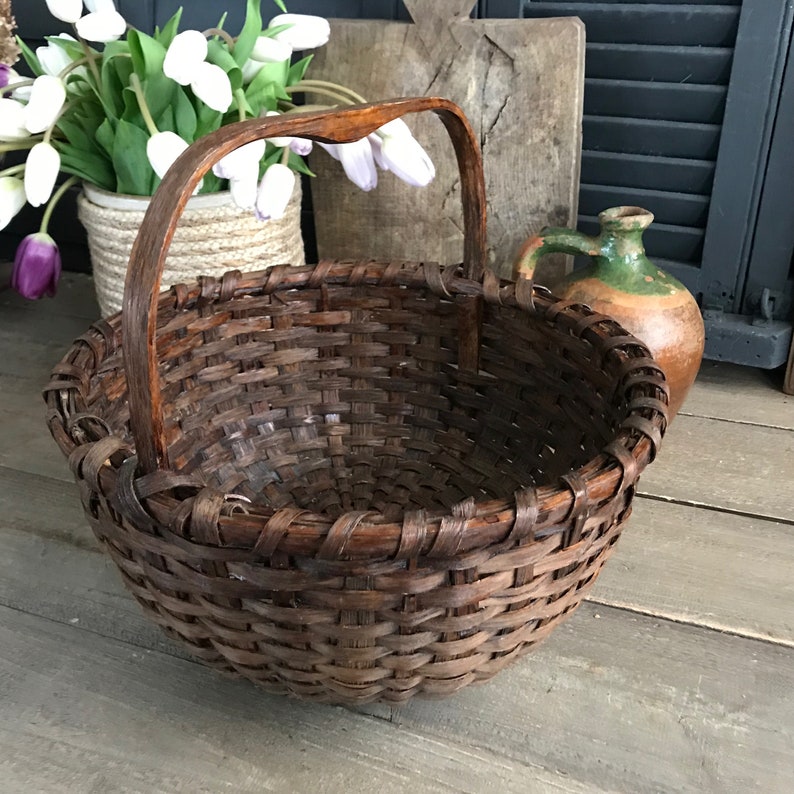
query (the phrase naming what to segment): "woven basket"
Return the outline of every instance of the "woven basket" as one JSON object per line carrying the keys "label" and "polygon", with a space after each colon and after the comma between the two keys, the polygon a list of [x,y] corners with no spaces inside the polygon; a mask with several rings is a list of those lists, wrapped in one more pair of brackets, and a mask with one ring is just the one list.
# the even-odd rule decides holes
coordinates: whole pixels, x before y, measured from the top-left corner
{"label": "woven basket", "polygon": [[[181,218],[164,267],[162,282],[164,288],[205,275],[218,276],[233,268],[246,272],[278,264],[304,265],[305,261],[300,221],[301,207],[301,189],[298,181],[284,217],[278,220],[262,223],[250,211],[238,209],[228,192],[192,196]],[[107,317],[121,310],[126,272],[133,244],[150,202],[150,198],[113,194],[87,184],[78,199],[78,216],[87,232],[94,284],[102,316]]]}
{"label": "woven basket", "polygon": [[[548,635],[586,596],[619,536],[640,471],[654,456],[666,424],[667,392],[663,375],[645,347],[608,317],[557,299],[529,282],[502,283],[481,268],[485,258],[484,186],[477,144],[459,108],[444,99],[418,99],[234,125],[199,140],[168,174],[146,217],[131,258],[137,276],[128,279],[124,314],[94,324],[58,365],[46,390],[50,430],[72,466],[90,524],[148,616],[204,662],[274,690],[326,702],[404,701],[414,695],[442,696],[489,677]],[[157,294],[158,276],[181,209],[201,175],[221,156],[254,138],[293,135],[328,141],[353,141],[407,112],[434,110],[449,129],[461,167],[466,232],[464,268],[421,263],[331,262],[244,275],[236,271]]]}

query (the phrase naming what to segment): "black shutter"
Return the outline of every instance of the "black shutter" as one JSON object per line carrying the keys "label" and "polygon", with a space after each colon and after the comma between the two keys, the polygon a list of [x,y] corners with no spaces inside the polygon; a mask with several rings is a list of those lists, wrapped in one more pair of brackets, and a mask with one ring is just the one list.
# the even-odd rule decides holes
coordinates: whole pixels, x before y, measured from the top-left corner
{"label": "black shutter", "polygon": [[578,15],[586,25],[587,43],[583,130],[583,154],[579,212],[581,229],[596,231],[598,211],[619,204],[638,204],[652,211],[657,219],[647,234],[647,245],[657,259],[696,293],[700,291],[700,266],[742,0],[661,1],[655,2],[524,0],[521,11],[524,18]]}

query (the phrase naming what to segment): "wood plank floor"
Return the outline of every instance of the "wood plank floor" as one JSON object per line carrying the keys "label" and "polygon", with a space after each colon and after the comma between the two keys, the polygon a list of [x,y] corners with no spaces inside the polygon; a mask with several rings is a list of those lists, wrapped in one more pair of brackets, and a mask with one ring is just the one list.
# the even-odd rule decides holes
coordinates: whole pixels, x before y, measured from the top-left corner
{"label": "wood plank floor", "polygon": [[[38,391],[69,342],[97,315],[89,279],[68,273],[56,299],[31,304],[0,290],[0,673],[0,793],[57,792],[444,792],[791,792],[794,768],[794,399],[779,390],[783,375],[707,363],[658,460],[643,477],[629,526],[587,603],[537,650],[483,687],[471,688],[444,702],[417,701],[399,709],[375,705],[354,710],[304,704],[260,692],[244,682],[229,682],[190,660],[143,617],[87,528],[67,466],[46,431]],[[7,280],[8,267],[0,264],[0,284]]]}

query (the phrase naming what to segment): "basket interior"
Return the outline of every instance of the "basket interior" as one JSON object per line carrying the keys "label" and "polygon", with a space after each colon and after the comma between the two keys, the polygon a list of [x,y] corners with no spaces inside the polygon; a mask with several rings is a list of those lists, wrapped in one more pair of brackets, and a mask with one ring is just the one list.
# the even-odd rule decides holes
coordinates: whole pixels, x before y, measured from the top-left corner
{"label": "basket interior", "polygon": [[[465,371],[458,366],[461,313],[454,297],[440,297],[429,290],[363,285],[299,289],[215,302],[204,307],[161,312],[158,345],[171,469],[200,473],[208,484],[273,508],[291,505],[333,516],[351,510],[375,510],[394,517],[407,509],[445,509],[465,498],[509,497],[518,487],[558,482],[560,476],[592,459],[613,436],[627,409],[589,342],[536,315],[512,308],[484,305],[479,371]],[[106,367],[99,378],[118,378],[118,384],[91,389],[105,405],[93,410],[105,417],[115,432],[129,436],[123,369]]]}

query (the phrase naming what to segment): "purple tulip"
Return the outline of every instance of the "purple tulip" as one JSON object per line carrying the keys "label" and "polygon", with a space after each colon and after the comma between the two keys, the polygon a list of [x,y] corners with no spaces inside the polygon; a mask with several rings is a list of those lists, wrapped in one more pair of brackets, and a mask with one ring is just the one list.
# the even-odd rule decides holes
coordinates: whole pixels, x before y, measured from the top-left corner
{"label": "purple tulip", "polygon": [[17,249],[12,273],[11,286],[25,298],[35,300],[45,295],[54,296],[61,273],[61,259],[58,247],[52,237],[46,233],[40,232],[26,236]]}
{"label": "purple tulip", "polygon": [[11,76],[12,71],[10,67],[5,64],[0,63],[0,88],[5,88],[9,84]]}

